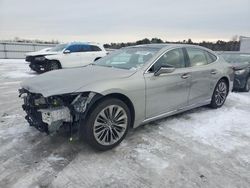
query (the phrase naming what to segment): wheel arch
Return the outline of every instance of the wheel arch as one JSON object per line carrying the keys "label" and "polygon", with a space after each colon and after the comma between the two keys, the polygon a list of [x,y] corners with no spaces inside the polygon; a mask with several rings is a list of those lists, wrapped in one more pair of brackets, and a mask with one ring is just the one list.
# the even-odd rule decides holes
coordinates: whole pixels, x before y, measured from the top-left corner
{"label": "wheel arch", "polygon": [[125,103],[129,109],[130,111],[131,118],[130,127],[133,127],[134,123],[135,115],[135,111],[134,106],[131,100],[126,95],[119,93],[110,93],[106,95],[101,95],[103,94],[96,93],[96,96],[92,99],[91,103],[87,112],[87,117],[88,115],[95,106],[96,108],[96,105],[102,101],[107,99],[108,98],[113,98],[118,99]]}
{"label": "wheel arch", "polygon": [[220,78],[217,82],[217,83],[221,80],[225,80],[228,88],[228,93],[230,89],[230,82],[228,77],[224,76]]}
{"label": "wheel arch", "polygon": [[103,57],[97,57],[93,60],[96,61],[102,58]]}
{"label": "wheel arch", "polygon": [[57,59],[50,59],[49,58],[48,63],[53,62],[53,61],[58,63],[59,67],[62,68],[62,66],[61,62]]}

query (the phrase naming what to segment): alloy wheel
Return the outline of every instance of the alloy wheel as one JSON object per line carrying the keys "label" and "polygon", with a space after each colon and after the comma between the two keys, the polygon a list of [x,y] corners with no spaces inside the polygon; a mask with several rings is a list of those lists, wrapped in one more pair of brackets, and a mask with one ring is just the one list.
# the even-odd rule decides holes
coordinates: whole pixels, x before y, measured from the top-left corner
{"label": "alloy wheel", "polygon": [[58,63],[54,62],[51,63],[51,68],[50,66],[51,70],[55,70],[59,69]]}
{"label": "alloy wheel", "polygon": [[117,142],[122,138],[126,131],[128,124],[128,117],[125,110],[120,106],[118,105],[110,105],[101,110],[101,111],[96,117],[94,124],[93,130],[94,132],[94,136],[96,140],[99,144],[107,146],[107,145],[111,145]]}
{"label": "alloy wheel", "polygon": [[218,106],[222,105],[226,99],[227,95],[227,86],[225,82],[220,82],[216,89],[215,94],[215,101]]}

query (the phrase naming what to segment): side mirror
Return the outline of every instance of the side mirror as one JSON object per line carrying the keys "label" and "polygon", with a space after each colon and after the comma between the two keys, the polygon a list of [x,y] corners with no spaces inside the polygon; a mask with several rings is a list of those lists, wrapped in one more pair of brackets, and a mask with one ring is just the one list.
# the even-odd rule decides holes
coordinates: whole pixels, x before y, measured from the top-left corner
{"label": "side mirror", "polygon": [[62,53],[67,54],[71,53],[70,50],[66,50]]}
{"label": "side mirror", "polygon": [[174,72],[175,68],[174,67],[170,67],[162,66],[153,74],[156,76],[158,76],[165,73],[170,73]]}

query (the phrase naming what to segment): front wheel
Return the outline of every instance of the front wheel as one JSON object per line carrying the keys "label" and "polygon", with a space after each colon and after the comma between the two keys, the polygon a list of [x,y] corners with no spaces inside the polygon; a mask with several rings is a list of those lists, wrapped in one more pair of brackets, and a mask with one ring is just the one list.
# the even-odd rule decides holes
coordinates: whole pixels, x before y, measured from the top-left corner
{"label": "front wheel", "polygon": [[52,70],[56,70],[61,68],[60,63],[57,61],[51,61],[49,65],[49,70],[51,71]]}
{"label": "front wheel", "polygon": [[228,94],[229,88],[227,82],[223,79],[221,79],[216,85],[215,89],[213,93],[212,99],[210,105],[213,108],[220,108],[224,103]]}
{"label": "front wheel", "polygon": [[110,98],[100,102],[94,109],[90,111],[88,118],[87,116],[87,121],[85,125],[83,125],[83,134],[89,144],[96,149],[104,151],[105,150],[111,149],[119,144],[125,137],[127,133],[131,121],[131,117],[130,112],[126,104],[125,104],[119,99]]}

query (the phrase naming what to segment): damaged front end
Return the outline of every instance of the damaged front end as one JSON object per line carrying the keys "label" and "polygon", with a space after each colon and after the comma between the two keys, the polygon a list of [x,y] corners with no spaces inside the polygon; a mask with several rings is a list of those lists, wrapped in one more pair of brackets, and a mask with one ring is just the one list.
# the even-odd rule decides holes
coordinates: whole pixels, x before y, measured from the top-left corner
{"label": "damaged front end", "polygon": [[33,126],[42,132],[49,134],[57,132],[63,125],[67,125],[70,130],[75,127],[79,127],[80,119],[84,118],[92,100],[97,94],[93,92],[82,93],[74,94],[70,94],[57,96],[53,96],[45,98],[41,94],[31,93],[25,89],[19,89],[20,96],[24,101],[22,107],[26,114],[25,118],[31,126]]}
{"label": "damaged front end", "polygon": [[28,62],[30,62],[30,63],[29,67],[33,70],[39,73],[41,73],[45,72],[49,70],[49,61],[44,57],[46,56],[41,56],[42,55],[38,56],[26,56],[25,60]]}

